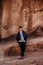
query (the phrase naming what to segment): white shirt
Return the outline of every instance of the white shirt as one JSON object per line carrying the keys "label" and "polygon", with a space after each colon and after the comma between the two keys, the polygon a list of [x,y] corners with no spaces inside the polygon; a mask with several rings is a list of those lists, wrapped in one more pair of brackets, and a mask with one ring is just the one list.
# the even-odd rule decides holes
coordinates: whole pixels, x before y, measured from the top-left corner
{"label": "white shirt", "polygon": [[23,35],[23,33],[24,32],[20,31],[20,38],[19,42],[25,42]]}

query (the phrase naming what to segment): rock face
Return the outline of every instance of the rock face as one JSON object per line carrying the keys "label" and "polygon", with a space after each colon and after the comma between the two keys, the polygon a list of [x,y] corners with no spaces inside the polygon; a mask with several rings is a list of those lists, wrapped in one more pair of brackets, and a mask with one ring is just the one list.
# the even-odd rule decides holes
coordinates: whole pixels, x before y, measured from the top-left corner
{"label": "rock face", "polygon": [[16,56],[20,55],[20,48],[16,46],[17,47],[14,46],[10,46],[12,47],[7,48],[4,53],[5,56],[15,56],[18,55]]}
{"label": "rock face", "polygon": [[1,3],[2,1],[2,4],[0,4],[1,7],[0,10],[2,14],[2,16],[0,18],[1,22],[0,20],[0,27],[1,33],[0,31],[1,37],[0,35],[1,38],[5,38],[17,33],[18,29],[19,26],[22,25],[24,30],[27,32],[29,32],[29,30],[35,27],[39,26],[43,27],[43,0],[1,0],[3,1],[0,0]]}

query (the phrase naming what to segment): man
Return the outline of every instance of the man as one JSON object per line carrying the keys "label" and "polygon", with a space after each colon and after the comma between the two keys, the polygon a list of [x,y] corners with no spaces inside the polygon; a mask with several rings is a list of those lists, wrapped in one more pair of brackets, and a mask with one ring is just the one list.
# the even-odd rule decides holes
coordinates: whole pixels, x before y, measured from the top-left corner
{"label": "man", "polygon": [[26,47],[27,35],[25,31],[24,32],[22,26],[19,26],[19,30],[16,36],[16,39],[20,47],[21,52],[21,56],[20,59],[23,59],[24,58],[24,54]]}

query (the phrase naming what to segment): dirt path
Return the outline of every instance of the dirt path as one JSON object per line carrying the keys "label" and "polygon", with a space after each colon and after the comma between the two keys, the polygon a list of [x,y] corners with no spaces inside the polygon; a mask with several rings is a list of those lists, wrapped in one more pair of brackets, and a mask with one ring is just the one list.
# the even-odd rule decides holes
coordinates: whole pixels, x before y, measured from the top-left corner
{"label": "dirt path", "polygon": [[[19,59],[19,56],[16,56],[15,57],[13,56],[13,57],[6,57],[4,56],[2,57],[2,55],[1,56],[2,58],[0,58],[0,65],[38,65],[39,64],[39,65],[43,65],[43,50],[40,51],[36,51],[36,52],[29,53],[30,54],[26,53],[26,54],[25,56],[24,59],[21,60]],[[40,64],[39,64],[40,63]]]}
{"label": "dirt path", "polygon": [[[24,59],[20,60],[19,58],[20,56],[7,57],[4,56],[3,48],[5,48],[11,45],[14,45],[14,42],[13,40],[11,43],[10,41],[10,45],[8,41],[7,44],[1,44],[0,47],[0,65],[43,65],[43,50],[39,50],[31,52],[26,53]],[[34,43],[35,45],[36,42],[40,42],[43,41],[43,38],[38,38],[36,39],[32,39],[28,40],[30,44],[33,44]],[[3,43],[5,43],[4,41]],[[41,41],[39,41],[39,40],[40,40]],[[16,40],[15,42],[16,43]],[[31,43],[31,42],[32,42],[33,43]],[[16,44],[15,44],[15,45],[16,45]]]}

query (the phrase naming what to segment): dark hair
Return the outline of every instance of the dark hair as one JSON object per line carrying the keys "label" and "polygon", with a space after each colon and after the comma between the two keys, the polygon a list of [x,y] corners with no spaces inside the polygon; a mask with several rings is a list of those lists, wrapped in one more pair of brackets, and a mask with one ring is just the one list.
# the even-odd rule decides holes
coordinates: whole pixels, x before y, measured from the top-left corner
{"label": "dark hair", "polygon": [[19,28],[22,28],[22,26],[19,26]]}

